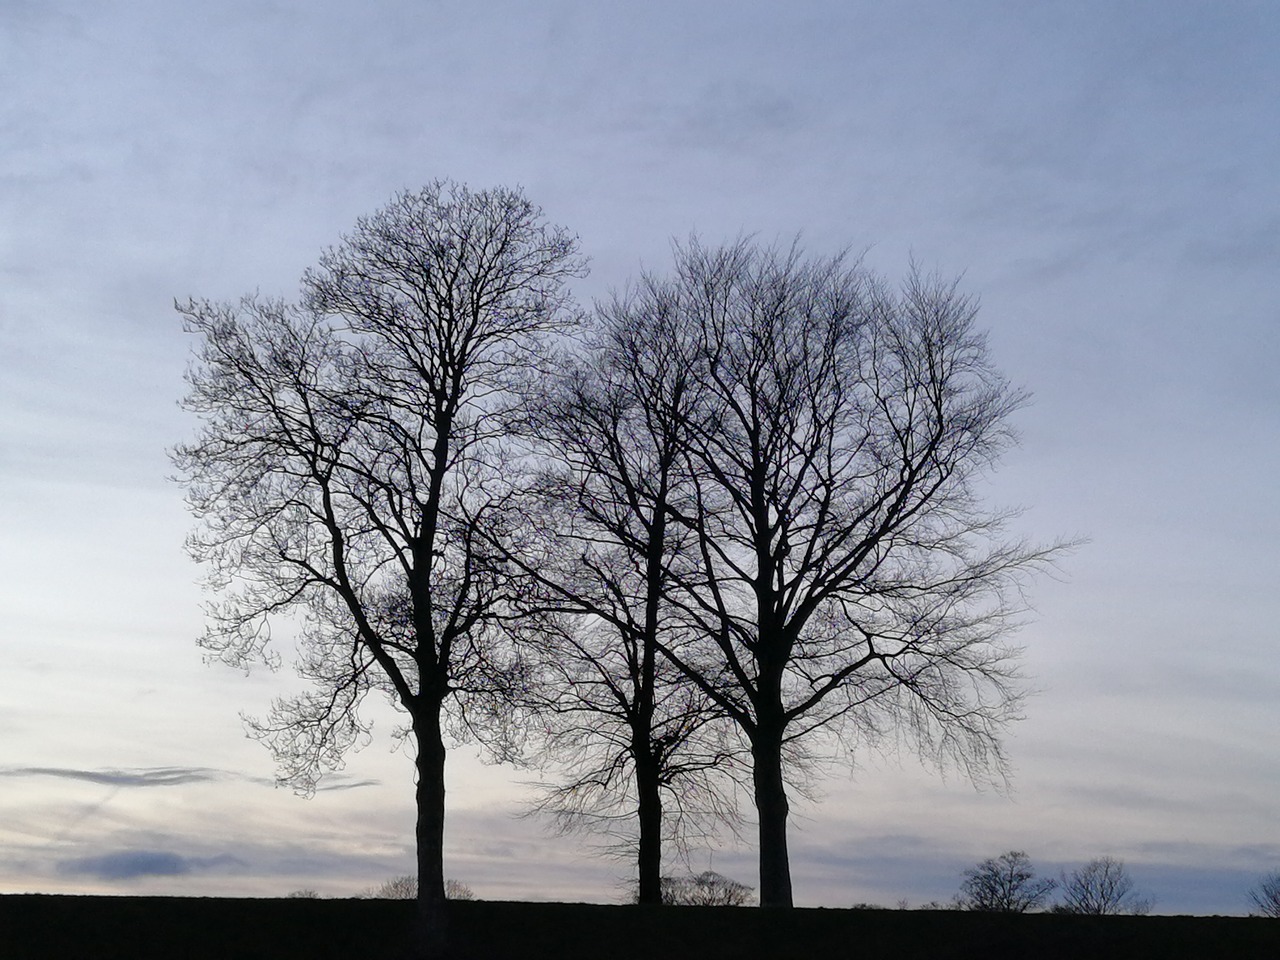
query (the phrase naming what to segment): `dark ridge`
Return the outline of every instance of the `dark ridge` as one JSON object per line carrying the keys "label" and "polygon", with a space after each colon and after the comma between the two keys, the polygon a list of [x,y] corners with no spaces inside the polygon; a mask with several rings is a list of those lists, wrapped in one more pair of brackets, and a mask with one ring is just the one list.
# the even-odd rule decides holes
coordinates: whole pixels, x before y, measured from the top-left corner
{"label": "dark ridge", "polygon": [[[1043,914],[1003,915],[944,910],[800,909],[669,907],[476,901],[448,903],[449,956],[458,960],[486,960],[509,957],[527,960],[748,960],[758,957],[770,960],[938,960],[1024,958],[1039,960],[1167,960],[1220,957],[1242,960],[1280,958],[1280,920],[1241,917],[1090,917]],[[173,898],[0,895],[0,956],[6,960],[182,958],[186,960],[340,960],[405,957],[415,904],[405,901],[352,900]]]}

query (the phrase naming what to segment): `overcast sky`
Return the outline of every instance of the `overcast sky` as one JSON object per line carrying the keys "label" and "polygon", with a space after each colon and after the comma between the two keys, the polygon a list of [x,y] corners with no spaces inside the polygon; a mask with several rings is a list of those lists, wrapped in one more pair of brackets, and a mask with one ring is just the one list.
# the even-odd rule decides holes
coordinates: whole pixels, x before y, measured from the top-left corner
{"label": "overcast sky", "polygon": [[[1015,775],[1007,795],[922,769],[909,753],[834,768],[820,803],[797,805],[791,859],[799,905],[948,900],[972,862],[1022,848],[1050,875],[1104,853],[1123,858],[1158,912],[1245,913],[1247,887],[1280,864],[1280,562],[1280,4],[1239,0],[680,2],[316,2],[0,0],[0,891],[281,895],[300,886],[345,896],[412,868],[412,763],[390,745],[394,714],[379,715],[380,737],[311,801],[273,787],[270,754],[244,737],[241,720],[299,684],[288,672],[244,674],[202,664],[199,571],[181,549],[191,525],[165,451],[195,431],[178,406],[189,349],[172,300],[292,294],[318,252],[395,193],[439,177],[522,186],[551,219],[579,233],[593,273],[575,289],[584,302],[669,259],[671,238],[802,237],[815,254],[848,246],[891,277],[915,259],[977,294],[997,365],[1036,398],[1017,418],[1023,439],[989,487],[993,502],[1026,507],[1019,529],[1033,539],[1088,537],[1056,579],[1036,583],[1033,616],[1019,635],[1033,696],[1009,740]],[[484,766],[466,749],[451,757],[446,871],[488,898],[615,900],[627,868],[519,818],[528,774]],[[756,883],[751,842],[696,853],[692,864]]]}

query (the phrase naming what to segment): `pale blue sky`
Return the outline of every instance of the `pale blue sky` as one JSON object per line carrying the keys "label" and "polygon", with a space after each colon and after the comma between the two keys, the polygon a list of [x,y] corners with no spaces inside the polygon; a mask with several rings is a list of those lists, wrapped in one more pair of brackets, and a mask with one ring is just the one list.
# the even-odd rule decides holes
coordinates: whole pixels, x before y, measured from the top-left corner
{"label": "pale blue sky", "polygon": [[[594,271],[577,289],[584,302],[667,260],[671,237],[802,236],[815,253],[849,246],[891,276],[918,262],[966,277],[1002,370],[1036,396],[1018,419],[1024,441],[990,485],[994,501],[1027,506],[1021,527],[1030,537],[1088,536],[1059,579],[1036,585],[1034,618],[1020,635],[1036,695],[1009,740],[1016,773],[1009,797],[871,755],[832,773],[823,803],[802,807],[792,848],[798,903],[948,899],[972,861],[1021,847],[1048,873],[1103,853],[1123,857],[1160,912],[1244,912],[1247,885],[1280,864],[1280,604],[1274,548],[1280,528],[1280,8],[1271,2],[650,2],[213,2],[0,0],[0,890],[271,895],[306,886],[342,895],[411,869],[411,764],[380,739],[313,801],[272,789],[270,755],[244,739],[237,712],[260,712],[293,678],[204,667],[197,649],[201,595],[180,544],[190,525],[164,453],[194,429],[177,407],[188,348],[171,300],[291,293],[320,250],[399,190],[439,177],[523,187],[551,218],[580,233]],[[449,872],[485,896],[611,900],[622,869],[519,819],[522,774],[481,766],[463,751],[450,764]],[[753,849],[729,845],[695,861],[754,883]]]}

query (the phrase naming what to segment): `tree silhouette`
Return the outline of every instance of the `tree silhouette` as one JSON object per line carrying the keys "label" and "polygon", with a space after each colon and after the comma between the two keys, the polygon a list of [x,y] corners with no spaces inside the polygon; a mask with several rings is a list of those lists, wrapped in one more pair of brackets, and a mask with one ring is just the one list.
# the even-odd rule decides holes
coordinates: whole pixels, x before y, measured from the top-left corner
{"label": "tree silhouette", "polygon": [[1248,893],[1256,915],[1265,917],[1280,918],[1280,870],[1264,876]]}
{"label": "tree silhouette", "polygon": [[966,872],[958,900],[962,908],[977,911],[1022,913],[1041,907],[1057,884],[1052,878],[1037,878],[1028,856],[1023,851],[1009,851],[996,858],[988,858]]}
{"label": "tree silhouette", "polygon": [[522,681],[509,610],[509,572],[493,543],[502,539],[503,514],[494,505],[509,490],[502,443],[507,417],[543,371],[543,342],[573,322],[563,283],[584,271],[574,236],[544,222],[539,210],[514,189],[473,192],[460,184],[437,181],[365,218],[304,277],[300,305],[248,298],[235,305],[193,301],[179,307],[189,331],[200,338],[185,406],[201,419],[198,439],[173,451],[199,526],[189,543],[193,556],[209,566],[209,584],[218,594],[202,644],[216,657],[235,665],[279,658],[270,645],[271,625],[289,614],[301,618],[299,672],[314,689],[275,704],[268,719],[251,727],[274,751],[283,781],[306,793],[367,731],[357,711],[367,692],[377,689],[407,713],[416,748],[418,896],[425,912],[446,897],[442,868],[446,739],[499,738],[508,713],[497,701]]}
{"label": "tree silhouette", "polygon": [[1135,892],[1134,883],[1122,860],[1107,856],[1092,860],[1069,875],[1063,875],[1061,885],[1062,901],[1054,908],[1056,912],[1095,915],[1133,914],[1142,915],[1150,912],[1152,903]]}
{"label": "tree silhouette", "polygon": [[696,875],[662,877],[662,903],[681,906],[741,906],[749,904],[754,900],[753,888],[716,872],[708,870]]}
{"label": "tree silhouette", "polygon": [[982,507],[977,482],[1014,439],[1008,418],[1025,398],[994,370],[984,337],[974,329],[976,304],[950,283],[912,273],[898,292],[844,257],[809,258],[799,249],[763,249],[745,240],[717,250],[694,241],[677,250],[674,275],[654,282],[680,315],[697,396],[680,465],[681,497],[668,505],[686,543],[681,562],[668,567],[667,597],[688,627],[660,648],[734,722],[749,747],[759,832],[761,903],[790,906],[792,899],[787,843],[788,779],[795,785],[798,761],[819,755],[821,744],[907,735],[938,762],[954,762],[976,777],[1002,774],[1001,729],[1020,707],[1013,648],[1002,641],[1020,604],[1021,579],[1051,552],[1003,537],[1003,515]]}
{"label": "tree silhouette", "polygon": [[561,829],[585,828],[624,838],[615,848],[636,856],[639,903],[662,903],[662,849],[664,837],[680,846],[736,822],[735,794],[725,775],[735,771],[735,746],[713,701],[658,653],[662,638],[686,628],[672,613],[664,597],[672,566],[682,564],[689,534],[669,522],[675,504],[689,493],[677,483],[687,443],[686,413],[696,401],[685,337],[672,324],[682,320],[655,286],[645,285],[596,308],[584,355],[564,360],[564,373],[531,405],[525,427],[539,454],[541,471],[524,504],[531,529],[514,559],[537,584],[527,594],[561,615],[559,636],[547,635],[539,647],[542,683],[533,686],[543,752],[561,770],[561,782],[549,786],[538,808],[552,814]]}

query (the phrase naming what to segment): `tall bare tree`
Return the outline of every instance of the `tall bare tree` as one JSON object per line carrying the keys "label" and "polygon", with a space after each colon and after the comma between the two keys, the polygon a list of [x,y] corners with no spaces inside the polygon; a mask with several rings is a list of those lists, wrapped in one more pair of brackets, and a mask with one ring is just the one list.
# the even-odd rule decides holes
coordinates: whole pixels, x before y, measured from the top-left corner
{"label": "tall bare tree", "polygon": [[680,307],[699,402],[681,458],[680,497],[668,501],[672,525],[681,529],[695,562],[667,570],[667,594],[688,627],[662,649],[736,724],[750,748],[759,833],[761,904],[792,904],[787,842],[788,778],[795,782],[792,758],[826,744],[906,734],[931,755],[982,777],[1002,770],[1001,727],[1019,713],[1014,650],[1003,641],[1019,602],[1022,575],[1046,558],[1047,551],[1004,538],[1003,516],[982,506],[977,483],[1013,439],[1009,416],[1024,399],[993,368],[984,337],[973,328],[977,305],[951,284],[912,273],[898,292],[844,257],[810,258],[798,249],[763,249],[747,241],[711,250],[694,241],[679,250],[665,296]]}
{"label": "tall bare tree", "polygon": [[298,306],[249,298],[236,305],[192,301],[179,307],[189,331],[200,338],[185,406],[202,420],[197,439],[173,452],[199,525],[189,544],[195,558],[209,565],[209,583],[220,595],[201,643],[214,655],[236,665],[274,656],[269,644],[271,623],[290,614],[301,620],[299,671],[314,684],[310,692],[275,703],[269,718],[252,728],[276,753],[282,780],[306,792],[367,730],[357,711],[366,692],[379,690],[407,712],[416,747],[418,896],[424,912],[444,901],[443,852],[446,740],[494,736],[504,711],[494,706],[519,673],[510,639],[509,573],[494,543],[501,540],[502,513],[493,506],[505,494],[503,424],[542,367],[543,341],[574,321],[564,282],[586,270],[574,236],[542,219],[541,211],[514,189],[472,191],[454,182],[435,182],[365,218],[305,276]]}
{"label": "tall bare tree", "polygon": [[542,683],[534,707],[543,719],[543,748],[564,776],[546,793],[538,809],[553,814],[561,828],[585,827],[625,837],[620,847],[636,855],[638,902],[661,903],[663,838],[681,847],[735,821],[734,744],[714,703],[658,653],[659,639],[677,629],[663,598],[670,569],[681,562],[688,533],[669,526],[673,500],[688,494],[675,486],[697,389],[685,350],[689,341],[674,325],[683,319],[659,288],[645,283],[597,308],[584,351],[531,407],[525,425],[539,452],[542,470],[530,498],[536,530],[516,559],[538,586],[529,593],[562,615],[559,639],[541,644]]}

